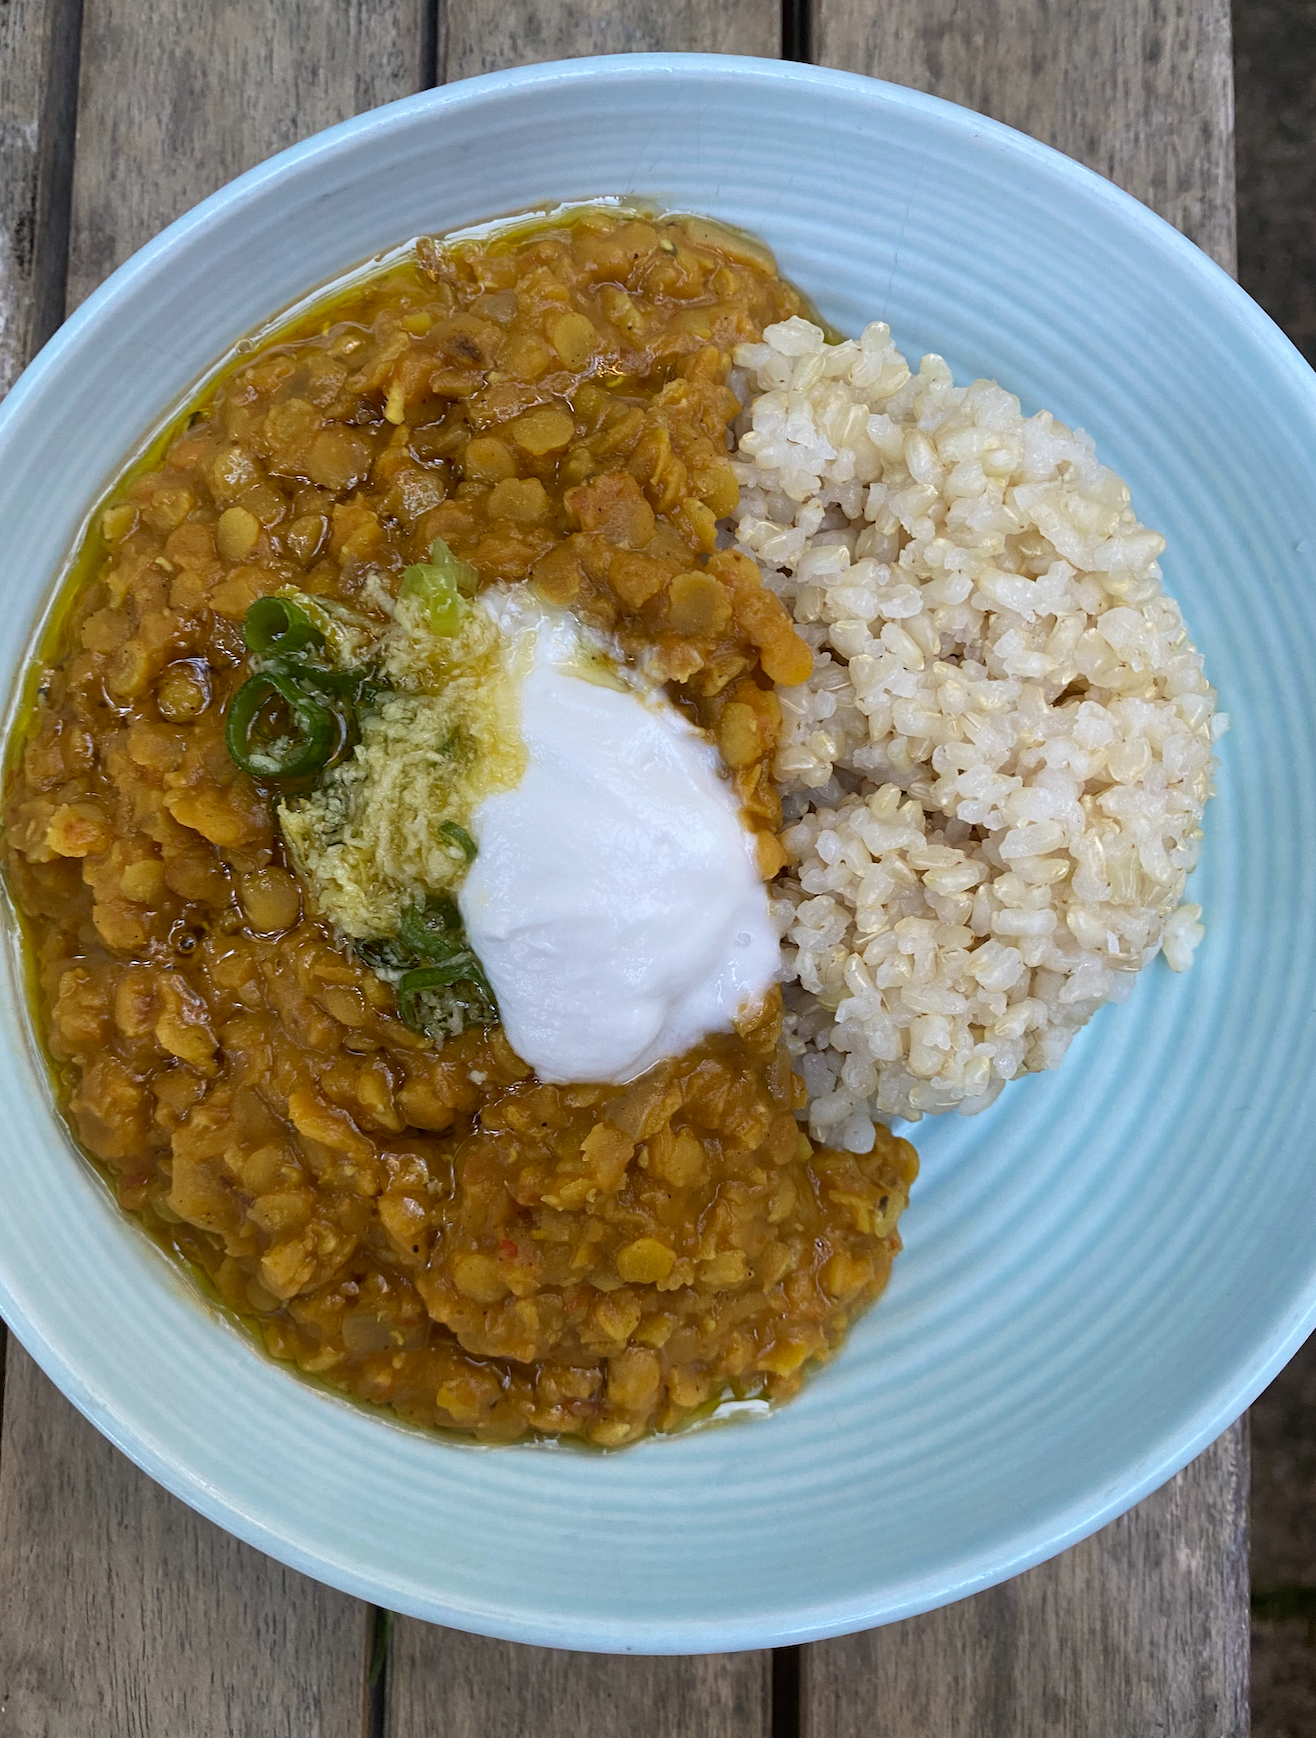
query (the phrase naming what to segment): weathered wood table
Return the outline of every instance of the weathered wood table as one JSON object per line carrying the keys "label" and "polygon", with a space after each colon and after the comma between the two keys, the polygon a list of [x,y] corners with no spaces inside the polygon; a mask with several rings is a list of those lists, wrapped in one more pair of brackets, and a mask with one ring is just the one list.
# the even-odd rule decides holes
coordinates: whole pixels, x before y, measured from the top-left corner
{"label": "weathered wood table", "polygon": [[[963,1604],[880,1631],[799,1649],[681,1659],[610,1658],[522,1648],[399,1620],[384,1662],[382,1614],[287,1570],[215,1529],[151,1483],[86,1425],[10,1338],[5,1371],[0,1469],[0,1738],[643,1738],[1235,1738],[1247,1732],[1246,1427],[1239,1423],[1163,1491],[1068,1555]],[[929,90],[1014,124],[1083,160],[1153,206],[1229,269],[1234,264],[1232,91],[1228,0],[758,0],[113,0],[0,0],[0,393],[68,311],[163,225],[239,171],[333,121],[425,87],[517,63],[630,49],[697,50],[809,59]]]}

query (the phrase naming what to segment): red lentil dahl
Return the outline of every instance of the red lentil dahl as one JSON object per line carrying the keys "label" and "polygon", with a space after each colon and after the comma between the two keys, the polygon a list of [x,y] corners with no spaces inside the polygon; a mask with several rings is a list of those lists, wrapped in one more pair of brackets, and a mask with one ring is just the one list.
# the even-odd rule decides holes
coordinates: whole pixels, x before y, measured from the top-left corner
{"label": "red lentil dahl", "polygon": [[71,1123],[128,1210],[198,1268],[280,1360],[418,1422],[504,1442],[533,1430],[614,1446],[691,1418],[727,1392],[785,1398],[886,1282],[916,1157],[883,1129],[870,1156],[813,1149],[794,1118],[803,1092],[780,1042],[780,1002],[625,1087],[541,1085],[493,1026],[436,1047],[397,1020],[393,994],[308,908],[274,824],[271,794],[238,771],[224,748],[224,706],[246,672],[240,622],[253,599],[287,585],[359,608],[368,574],[389,585],[440,536],[488,582],[526,582],[656,664],[678,703],[717,738],[769,879],[784,863],[771,761],[781,720],[773,685],[805,676],[809,653],[749,560],[717,547],[717,523],[737,501],[728,448],[730,350],[801,305],[756,246],[699,220],[594,212],[451,248],[422,240],[413,258],[361,283],[235,364],[164,451],[126,475],[100,517],[103,553],[63,610],[6,784],[4,866],[30,938],[42,1026]]}

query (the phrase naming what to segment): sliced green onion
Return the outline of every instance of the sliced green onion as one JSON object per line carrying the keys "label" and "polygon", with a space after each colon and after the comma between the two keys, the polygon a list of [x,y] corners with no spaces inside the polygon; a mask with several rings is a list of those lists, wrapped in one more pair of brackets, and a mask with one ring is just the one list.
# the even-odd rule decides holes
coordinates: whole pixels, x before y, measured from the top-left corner
{"label": "sliced green onion", "polygon": [[498,1017],[497,1003],[477,958],[468,950],[463,950],[444,963],[421,967],[404,973],[396,987],[399,1018],[412,1030],[434,1038],[455,1036],[468,1026],[492,1024]]}
{"label": "sliced green onion", "polygon": [[471,835],[457,823],[450,821],[441,824],[437,830],[439,835],[461,850],[467,863],[472,862],[477,854],[477,846]]}
{"label": "sliced green onion", "polygon": [[431,543],[429,562],[408,566],[404,571],[399,596],[416,598],[421,602],[427,623],[433,633],[442,637],[454,636],[461,628],[467,609],[465,599],[474,594],[478,586],[478,575],[475,569],[455,556],[440,537]]}
{"label": "sliced green onion", "polygon": [[257,672],[238,688],[228,706],[225,729],[228,752],[237,765],[250,776],[269,782],[289,782],[308,778],[327,765],[345,741],[347,726],[340,712],[312,694],[282,669]]}
{"label": "sliced green onion", "polygon": [[414,951],[402,945],[396,937],[368,940],[358,940],[355,945],[358,956],[377,974],[387,972],[400,973],[415,964]]}
{"label": "sliced green onion", "polygon": [[417,961],[437,964],[469,950],[457,907],[450,898],[431,898],[423,905],[411,906],[404,911],[399,922],[398,941],[410,951]]}
{"label": "sliced green onion", "polygon": [[482,969],[474,954],[468,947],[455,953],[446,961],[416,968],[404,974],[399,983],[399,992],[411,993],[444,987],[466,980],[479,984],[485,981]]}
{"label": "sliced green onion", "polygon": [[243,625],[243,637],[249,650],[259,657],[286,656],[311,648],[321,649],[326,641],[324,635],[300,606],[288,599],[275,595],[256,599],[247,610]]}
{"label": "sliced green onion", "polygon": [[479,574],[474,566],[456,557],[442,538],[435,538],[430,545],[430,564],[450,568],[458,590],[465,597],[475,597],[479,587]]}
{"label": "sliced green onion", "polygon": [[263,668],[276,671],[303,685],[314,688],[331,697],[349,702],[354,706],[369,707],[389,685],[367,669],[355,668],[345,670],[331,669],[283,657],[267,660]]}
{"label": "sliced green onion", "polygon": [[357,953],[366,963],[395,984],[399,1019],[410,1029],[440,1043],[474,1025],[489,1025],[499,1018],[496,999],[479,960],[471,948],[456,904],[448,895],[433,895],[403,910],[395,937],[357,942]]}

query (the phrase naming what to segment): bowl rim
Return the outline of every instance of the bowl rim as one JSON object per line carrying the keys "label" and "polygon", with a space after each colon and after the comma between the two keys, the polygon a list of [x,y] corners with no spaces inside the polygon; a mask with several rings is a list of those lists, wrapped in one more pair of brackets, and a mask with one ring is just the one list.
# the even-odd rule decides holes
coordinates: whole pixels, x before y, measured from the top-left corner
{"label": "bowl rim", "polygon": [[[1080,1495],[1012,1536],[1011,1543],[986,1554],[971,1551],[933,1587],[907,1586],[897,1598],[870,1593],[865,1601],[770,1609],[693,1629],[677,1620],[572,1624],[569,1633],[534,1616],[471,1610],[430,1597],[422,1607],[371,1571],[364,1572],[278,1533],[172,1455],[157,1436],[134,1421],[132,1404],[101,1390],[89,1363],[52,1332],[39,1298],[19,1298],[0,1267],[0,1309],[11,1332],[80,1412],[137,1466],[212,1522],[286,1564],[355,1596],[477,1633],[533,1644],[613,1652],[679,1653],[740,1650],[817,1640],[913,1616],[1002,1582],[1078,1543],[1128,1510],[1185,1466],[1229,1426],[1293,1355],[1316,1324],[1316,1271],[1248,1352],[1234,1360],[1189,1416],[1174,1420],[1159,1438],[1157,1451],[1129,1468],[1126,1479]],[[323,130],[252,167],[174,221],[115,270],[55,332],[0,403],[0,445],[11,424],[29,413],[58,361],[119,304],[133,297],[139,280],[223,214],[272,189],[307,165],[352,153],[358,144],[425,113],[477,107],[490,97],[602,79],[617,84],[698,73],[730,81],[865,93],[874,104],[929,119],[999,156],[1024,160],[1121,222],[1125,231],[1195,285],[1236,326],[1244,329],[1316,410],[1316,375],[1280,329],[1216,262],[1149,208],[1092,170],[1033,138],[942,98],[859,74],[809,64],[743,56],[660,52],[583,57],[495,71],[404,97]]]}

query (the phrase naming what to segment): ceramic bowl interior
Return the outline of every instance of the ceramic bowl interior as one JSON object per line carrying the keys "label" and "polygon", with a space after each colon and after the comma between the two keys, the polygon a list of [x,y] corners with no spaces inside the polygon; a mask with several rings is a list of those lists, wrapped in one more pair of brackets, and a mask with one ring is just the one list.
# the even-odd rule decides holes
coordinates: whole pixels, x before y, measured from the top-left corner
{"label": "ceramic bowl interior", "polygon": [[983,374],[1088,431],[1170,545],[1163,565],[1233,720],[1194,892],[1210,929],[1192,974],[1149,969],[1128,1005],[1099,1014],[1058,1073],[1014,1084],[986,1116],[927,1120],[914,1132],[923,1162],[891,1288],[837,1359],[779,1414],[601,1455],[544,1446],[486,1451],[424,1438],[321,1393],[253,1353],[122,1220],[61,1132],[28,1034],[12,944],[0,1052],[0,1310],[82,1411],[155,1477],[222,1525],[300,1569],[393,1609],[500,1637],[580,1648],[650,1652],[737,1648],[823,1636],[906,1616],[1011,1575],[1096,1529],[1183,1465],[1238,1413],[1307,1334],[1316,1306],[1316,1171],[1304,1149],[1316,1116],[1316,1012],[1310,891],[1316,787],[1316,392],[1310,370],[1219,269],[1143,208],[1074,164],[995,124],[924,96],[838,73],[730,58],[623,57],[529,68],[422,95],[329,131],[254,171],[185,217],[114,276],[56,337],[0,410],[0,521],[6,528],[0,678],[9,687],[87,510],[132,450],[229,345],[314,286],[402,240],[557,200],[635,193],[752,229],[840,329],[887,318],[908,354],[939,350],[962,381]]}

